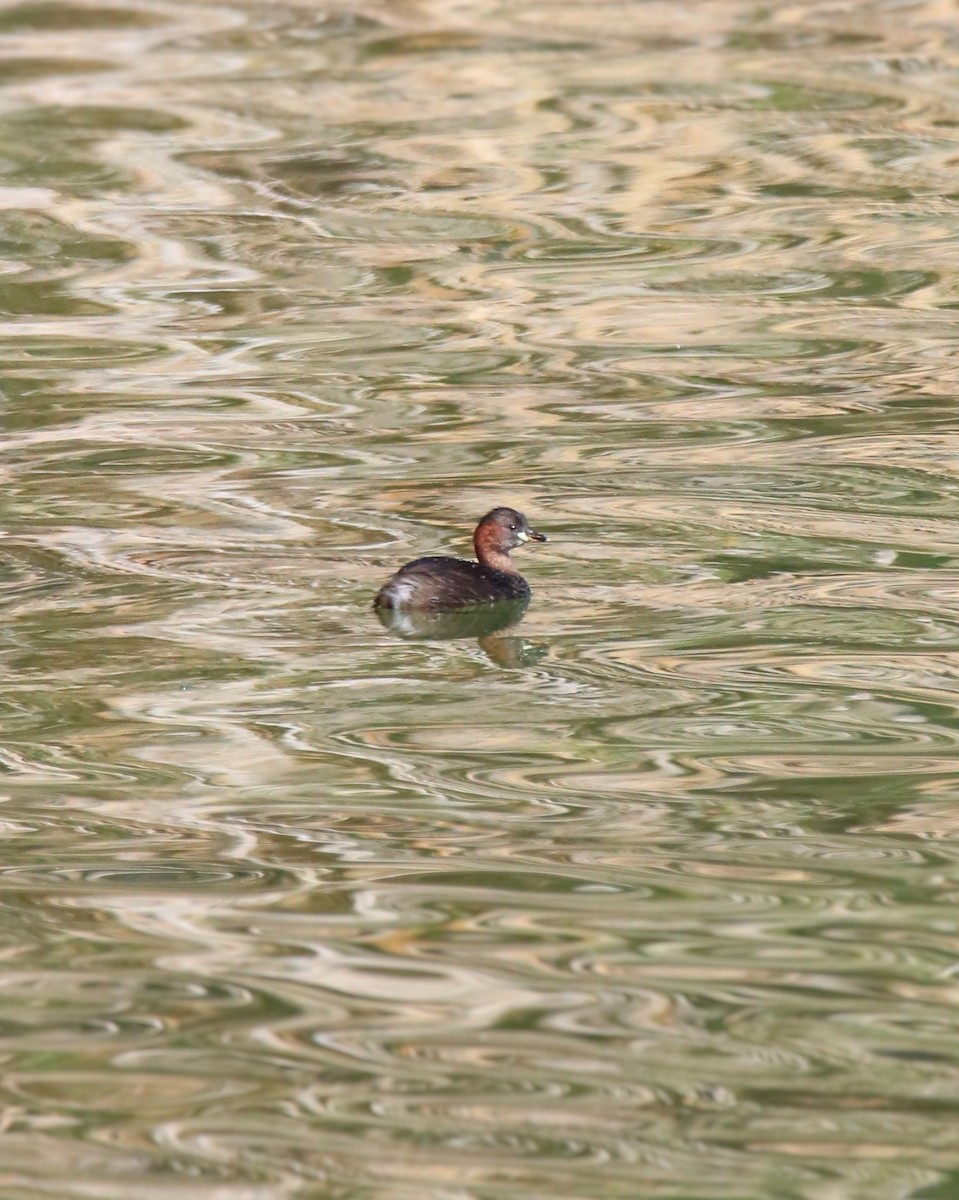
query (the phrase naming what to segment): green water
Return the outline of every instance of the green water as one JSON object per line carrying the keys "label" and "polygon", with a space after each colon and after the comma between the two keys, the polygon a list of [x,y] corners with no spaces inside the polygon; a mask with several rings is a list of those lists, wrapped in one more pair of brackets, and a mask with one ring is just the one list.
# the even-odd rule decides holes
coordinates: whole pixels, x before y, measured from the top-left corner
{"label": "green water", "polygon": [[[959,443],[956,422],[959,237],[959,46],[953,8],[936,3],[671,4],[573,0],[356,0],[350,3],[92,3],[0,6],[0,298],[2,355],[0,795],[0,1192],[4,1200],[941,1200],[959,1198]],[[551,541],[517,552],[534,594],[523,621],[498,635],[416,640],[380,628],[369,599],[394,568],[419,553],[466,553],[475,518],[500,502],[520,507]]]}

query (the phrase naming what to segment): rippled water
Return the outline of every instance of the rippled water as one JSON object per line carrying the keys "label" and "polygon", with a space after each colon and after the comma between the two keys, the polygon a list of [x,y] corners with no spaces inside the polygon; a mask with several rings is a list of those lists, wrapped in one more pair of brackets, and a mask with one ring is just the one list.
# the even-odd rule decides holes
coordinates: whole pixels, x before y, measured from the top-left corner
{"label": "rippled water", "polygon": [[[41,0],[0,7],[0,307],[5,315],[0,748],[4,762],[0,1019],[0,1195],[128,1200],[373,1200],[765,1200],[959,1196],[959,718],[959,484],[955,411],[959,242],[959,27],[952,4],[866,1],[778,6],[565,0],[398,0],[224,5]],[[458,639],[400,638],[379,627],[368,600],[388,573],[416,554],[465,550],[473,520],[494,502],[521,506],[551,541],[520,552],[535,598],[521,625]]]}

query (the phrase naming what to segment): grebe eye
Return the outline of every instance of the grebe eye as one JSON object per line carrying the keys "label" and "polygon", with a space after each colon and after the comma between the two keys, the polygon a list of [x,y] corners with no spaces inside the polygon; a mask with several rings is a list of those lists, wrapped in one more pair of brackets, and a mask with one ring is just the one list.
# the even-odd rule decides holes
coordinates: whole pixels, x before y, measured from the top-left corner
{"label": "grebe eye", "polygon": [[518,527],[515,523],[509,525],[510,532],[511,531],[517,531]]}

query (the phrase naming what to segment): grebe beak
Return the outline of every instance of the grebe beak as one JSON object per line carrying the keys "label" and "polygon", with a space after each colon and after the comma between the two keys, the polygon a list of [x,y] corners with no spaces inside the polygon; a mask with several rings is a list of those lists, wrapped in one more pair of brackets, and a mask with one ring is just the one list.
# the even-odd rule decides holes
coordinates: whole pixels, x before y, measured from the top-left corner
{"label": "grebe beak", "polygon": [[548,541],[547,535],[538,531],[532,529],[521,531],[518,535],[524,543],[531,540],[543,543]]}

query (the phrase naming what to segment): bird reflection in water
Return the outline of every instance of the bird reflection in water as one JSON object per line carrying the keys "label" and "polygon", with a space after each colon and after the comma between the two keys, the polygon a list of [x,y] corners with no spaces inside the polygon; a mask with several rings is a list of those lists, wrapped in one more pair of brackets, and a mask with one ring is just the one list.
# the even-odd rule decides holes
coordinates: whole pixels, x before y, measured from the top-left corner
{"label": "bird reflection in water", "polygon": [[447,611],[377,608],[376,613],[384,628],[407,640],[448,640],[474,638],[490,660],[501,667],[521,667],[533,665],[545,655],[546,647],[532,645],[523,637],[509,635],[505,632],[520,622],[529,604],[528,597]]}

